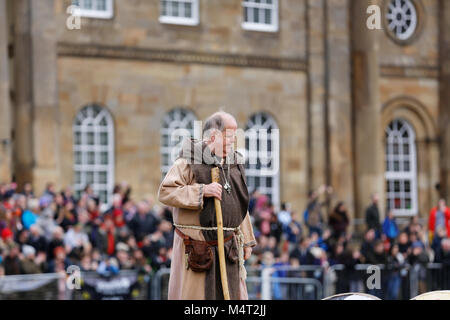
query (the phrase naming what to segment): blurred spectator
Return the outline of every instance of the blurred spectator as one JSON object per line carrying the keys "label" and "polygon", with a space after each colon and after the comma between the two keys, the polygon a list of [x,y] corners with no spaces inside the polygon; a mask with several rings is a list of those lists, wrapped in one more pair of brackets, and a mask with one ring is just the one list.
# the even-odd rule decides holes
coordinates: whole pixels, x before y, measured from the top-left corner
{"label": "blurred spectator", "polygon": [[43,197],[48,196],[52,199],[51,200],[52,202],[56,194],[55,190],[55,186],[54,183],[50,182],[49,181],[46,185],[45,192],[44,190]]}
{"label": "blurred spectator", "polygon": [[57,215],[56,222],[57,224],[63,228],[64,232],[68,231],[69,227],[75,225],[77,222],[77,218],[75,208],[73,203],[71,202],[66,202],[63,207],[59,208],[59,211]]}
{"label": "blurred spectator", "polygon": [[19,246],[17,244],[13,243],[14,244],[9,245],[8,252],[7,256],[4,259],[3,264],[5,275],[14,275],[21,274],[21,265],[19,256],[20,252]]}
{"label": "blurred spectator", "polygon": [[300,223],[295,218],[295,213],[291,211],[291,221],[286,227],[284,231],[285,238],[287,239],[288,243],[288,251],[291,252],[296,246],[298,242],[302,236],[302,227]]}
{"label": "blurred spectator", "polygon": [[383,233],[389,239],[391,246],[399,234],[399,230],[392,210],[389,210],[383,224]]}
{"label": "blurred spectator", "polygon": [[418,232],[421,228],[421,227],[418,216],[412,216],[410,219],[409,224],[405,227],[404,231],[408,234],[408,237],[411,233]]}
{"label": "blurred spectator", "polygon": [[279,258],[281,256],[281,252],[280,249],[278,245],[278,241],[277,241],[276,237],[271,236],[268,240],[268,250],[272,252],[275,258]]}
{"label": "blurred spectator", "polygon": [[410,253],[411,248],[411,244],[409,240],[409,234],[405,231],[403,232],[401,232],[398,238],[398,241],[399,251],[404,257],[405,259]]}
{"label": "blurred spectator", "polygon": [[310,241],[308,238],[304,237],[305,238],[301,238],[299,242],[297,247],[291,252],[290,257],[290,258],[294,258],[298,260],[301,266],[302,265],[313,265],[315,261],[315,258],[310,251]]}
{"label": "blurred spectator", "polygon": [[54,259],[54,253],[56,248],[59,247],[64,247],[64,231],[61,227],[57,226],[53,229],[52,236],[48,245],[47,256],[48,261],[50,261]]}
{"label": "blurred spectator", "polygon": [[83,227],[81,223],[77,223],[76,225],[70,228],[67,232],[64,237],[64,242],[66,250],[72,260],[79,262],[81,259],[84,252],[88,252],[91,246],[87,235],[82,229]]}
{"label": "blurred spectator", "polygon": [[138,203],[137,213],[130,222],[129,226],[135,237],[138,242],[141,242],[146,235],[155,232],[159,223],[158,219],[155,216],[154,212],[150,208],[148,201],[142,201]]}
{"label": "blurred spectator", "polygon": [[372,229],[370,229],[365,233],[363,242],[361,248],[362,262],[365,263],[371,263],[368,261],[374,261],[375,259],[374,255],[375,237],[375,231]]}
{"label": "blurred spectator", "polygon": [[35,224],[30,227],[30,234],[28,238],[27,244],[28,244],[34,248],[38,253],[41,252],[47,252],[47,241],[43,235],[42,236],[42,231],[39,225]]}
{"label": "blurred spectator", "polygon": [[281,224],[284,230],[289,224],[290,224],[292,220],[290,207],[288,204],[284,203],[282,203],[280,212],[278,212],[277,218],[278,220]]}
{"label": "blurred spectator", "polygon": [[443,263],[447,271],[450,266],[450,239],[445,238],[440,241],[439,246],[440,246],[439,250],[436,250],[435,262],[439,263]]}
{"label": "blurred spectator", "polygon": [[120,270],[134,269],[132,258],[131,260],[130,253],[130,249],[128,245],[124,243],[118,243],[116,246],[116,255],[118,262],[118,266]]}
{"label": "blurred spectator", "polygon": [[31,183],[25,183],[24,186],[22,194],[28,199],[30,199],[35,197],[33,189]]}
{"label": "blurred spectator", "polygon": [[116,233],[117,231],[114,225],[114,223],[111,217],[107,216],[104,220],[99,229],[97,246],[100,250],[100,251],[105,253],[109,256],[114,255],[116,248],[116,242],[117,242],[116,238],[117,234]]}
{"label": "blurred spectator", "polygon": [[332,237],[336,238],[340,238],[342,236],[347,234],[347,230],[349,225],[349,219],[345,205],[343,202],[339,202],[336,206],[332,213],[330,214],[328,222],[329,225],[332,229]]}
{"label": "blurred spectator", "polygon": [[33,247],[28,245],[24,245],[22,248],[22,252],[24,257],[21,261],[20,263],[21,273],[24,274],[32,274],[41,273],[44,271],[42,267],[42,263],[45,262],[40,260],[41,264],[38,264],[38,260],[37,262],[35,256],[36,252],[34,248]]}
{"label": "blurred spectator", "polygon": [[100,263],[97,269],[97,273],[104,277],[108,278],[113,276],[119,273],[120,271],[119,263],[118,262],[116,258],[110,257]]}
{"label": "blurred spectator", "polygon": [[386,297],[387,300],[397,300],[399,296],[401,284],[401,275],[400,273],[406,262],[404,256],[400,253],[398,244],[395,243],[391,245],[387,259],[387,269],[388,275]]}
{"label": "blurred spectator", "polygon": [[35,199],[29,199],[28,204],[29,208],[24,211],[22,215],[22,223],[25,229],[27,230],[31,227],[30,226],[36,223],[39,217],[38,213],[39,207],[39,200]]}
{"label": "blurred spectator", "polygon": [[445,199],[440,199],[438,205],[431,209],[428,222],[429,238],[430,243],[432,242],[434,235],[435,230],[439,228],[443,228],[447,231],[447,236],[450,237],[450,226],[449,222],[450,218],[450,209],[446,205]]}
{"label": "blurred spectator", "polygon": [[256,226],[261,233],[266,236],[269,236],[271,231],[271,224],[272,216],[274,213],[272,204],[269,199],[266,195],[263,195],[258,198],[255,209],[254,208],[255,224]]}
{"label": "blurred spectator", "polygon": [[375,236],[377,239],[381,237],[381,229],[380,216],[378,207],[379,197],[377,193],[375,193],[371,195],[371,204],[366,210],[365,215],[366,225],[368,230],[372,228],[375,232]]}
{"label": "blurred spectator", "polygon": [[270,236],[272,236],[276,238],[277,243],[280,243],[282,234],[283,232],[283,228],[281,222],[278,220],[276,215],[274,214],[271,215],[270,226]]}
{"label": "blurred spectator", "polygon": [[48,267],[48,271],[51,273],[63,272],[65,273],[67,269],[72,263],[67,257],[65,248],[61,246],[59,246],[54,249],[53,254],[53,259],[49,262]]}
{"label": "blurred spectator", "polygon": [[252,215],[254,214],[254,210],[256,206],[256,203],[258,199],[261,195],[258,191],[259,190],[253,190],[251,194],[250,193],[249,206],[249,214]]}
{"label": "blurred spectator", "polygon": [[[324,207],[328,207],[330,202],[333,189],[329,186],[323,185],[315,191],[310,191],[308,195],[308,202],[307,207],[304,213],[304,222],[308,229],[310,234],[316,232],[321,236],[324,222],[325,222],[323,213],[322,211]],[[320,197],[323,196],[326,198],[320,203]]]}

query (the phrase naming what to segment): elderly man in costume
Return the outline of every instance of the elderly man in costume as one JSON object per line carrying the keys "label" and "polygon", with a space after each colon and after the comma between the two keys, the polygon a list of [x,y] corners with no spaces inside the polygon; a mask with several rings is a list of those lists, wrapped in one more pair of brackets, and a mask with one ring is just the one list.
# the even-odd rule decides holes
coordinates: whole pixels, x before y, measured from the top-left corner
{"label": "elderly man in costume", "polygon": [[[224,247],[229,294],[232,300],[248,299],[244,261],[250,257],[252,249],[256,244],[248,212],[249,195],[246,184],[242,156],[233,149],[236,136],[237,124],[233,116],[224,112],[217,112],[204,121],[203,141],[185,140],[179,156],[162,182],[158,194],[159,199],[163,204],[174,207],[173,218],[176,229],[173,247],[173,253],[169,285],[169,299],[180,300],[188,299],[199,300],[224,299],[219,265],[217,227],[214,199],[220,199],[223,215]],[[220,183],[212,182],[211,171],[215,166],[220,168]]]}

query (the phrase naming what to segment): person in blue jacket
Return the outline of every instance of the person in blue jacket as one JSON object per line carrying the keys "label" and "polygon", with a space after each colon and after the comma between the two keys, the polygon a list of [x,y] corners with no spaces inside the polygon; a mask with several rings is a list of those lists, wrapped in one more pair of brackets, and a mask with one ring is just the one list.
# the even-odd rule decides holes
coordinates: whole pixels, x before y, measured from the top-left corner
{"label": "person in blue jacket", "polygon": [[392,244],[399,234],[399,230],[392,210],[389,210],[387,215],[384,221],[382,229],[383,229],[383,232],[389,240],[391,244]]}

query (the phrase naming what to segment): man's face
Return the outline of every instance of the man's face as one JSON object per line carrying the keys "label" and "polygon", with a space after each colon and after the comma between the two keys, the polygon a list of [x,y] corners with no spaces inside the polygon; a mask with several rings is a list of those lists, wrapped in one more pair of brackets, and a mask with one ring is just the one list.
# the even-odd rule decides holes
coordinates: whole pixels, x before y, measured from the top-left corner
{"label": "man's face", "polygon": [[374,194],[372,199],[373,201],[373,203],[378,203],[379,199],[379,198],[378,194]]}
{"label": "man's face", "polygon": [[225,129],[222,133],[223,148],[223,152],[224,156],[225,156],[232,152],[236,138],[236,135],[237,127],[233,125]]}
{"label": "man's face", "polygon": [[445,210],[446,206],[446,204],[445,200],[440,200],[439,203],[439,209],[441,210]]}
{"label": "man's face", "polygon": [[224,129],[220,132],[216,131],[214,135],[212,141],[214,146],[215,154],[222,157],[226,157],[230,153],[232,152],[236,138],[237,124],[233,118],[229,117],[226,117],[223,119],[224,123]]}

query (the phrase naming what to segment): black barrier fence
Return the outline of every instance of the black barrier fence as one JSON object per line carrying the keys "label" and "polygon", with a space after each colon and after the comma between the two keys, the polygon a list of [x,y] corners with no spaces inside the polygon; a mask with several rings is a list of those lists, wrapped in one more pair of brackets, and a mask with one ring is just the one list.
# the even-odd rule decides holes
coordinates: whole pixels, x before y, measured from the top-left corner
{"label": "black barrier fence", "polygon": [[[408,300],[426,292],[441,290],[450,290],[450,266],[436,263],[407,265],[394,269],[385,265],[358,265],[354,266],[336,265],[324,267],[320,266],[301,266],[297,267],[281,266],[247,268],[247,288],[250,300],[318,300],[336,294],[351,292],[367,293],[385,300],[390,299]],[[54,300],[77,300],[102,299],[167,300],[170,269],[161,269],[153,274],[143,274],[133,270],[124,270],[114,276],[106,277],[94,272],[82,272],[78,287],[75,282],[67,280],[71,277],[65,273],[4,276],[0,278],[0,300],[17,299],[31,300],[35,299]]]}

